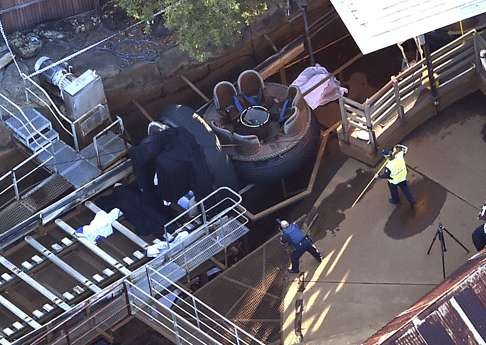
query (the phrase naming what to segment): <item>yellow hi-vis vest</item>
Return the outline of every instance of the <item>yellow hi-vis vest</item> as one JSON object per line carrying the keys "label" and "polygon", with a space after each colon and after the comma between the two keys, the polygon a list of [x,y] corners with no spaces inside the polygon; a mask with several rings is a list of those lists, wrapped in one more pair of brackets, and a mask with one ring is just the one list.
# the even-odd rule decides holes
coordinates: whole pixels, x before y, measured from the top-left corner
{"label": "yellow hi-vis vest", "polygon": [[397,184],[406,180],[407,172],[406,164],[404,158],[404,152],[399,152],[395,154],[394,159],[388,161],[386,167],[390,172],[390,177],[388,181],[393,184]]}

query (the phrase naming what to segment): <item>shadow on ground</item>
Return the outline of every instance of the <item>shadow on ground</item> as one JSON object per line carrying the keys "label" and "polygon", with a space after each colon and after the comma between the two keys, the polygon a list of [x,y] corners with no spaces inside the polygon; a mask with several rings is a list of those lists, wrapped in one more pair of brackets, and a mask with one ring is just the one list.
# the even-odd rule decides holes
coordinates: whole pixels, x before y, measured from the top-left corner
{"label": "shadow on ground", "polygon": [[446,200],[447,191],[438,184],[427,178],[422,178],[414,183],[410,183],[410,188],[416,199],[416,205],[413,211],[401,193],[402,203],[397,206],[390,216],[385,226],[384,230],[387,235],[394,239],[404,239],[415,235],[422,232],[436,220]]}
{"label": "shadow on ground", "polygon": [[335,236],[336,231],[339,231],[339,224],[345,220],[345,211],[350,208],[363,189],[373,177],[373,173],[362,169],[358,169],[355,176],[351,179],[337,185],[333,193],[323,200],[319,213],[319,217],[316,226],[313,226],[314,231],[312,233],[314,240],[319,240],[327,236],[328,232],[332,235]]}

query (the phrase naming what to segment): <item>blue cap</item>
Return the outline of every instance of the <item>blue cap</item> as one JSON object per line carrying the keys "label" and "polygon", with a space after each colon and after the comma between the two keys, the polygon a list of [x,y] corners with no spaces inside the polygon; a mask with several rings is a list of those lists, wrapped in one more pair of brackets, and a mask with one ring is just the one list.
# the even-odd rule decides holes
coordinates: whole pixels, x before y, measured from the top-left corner
{"label": "blue cap", "polygon": [[390,149],[384,149],[383,148],[382,153],[385,157],[391,156],[392,154],[392,150]]}

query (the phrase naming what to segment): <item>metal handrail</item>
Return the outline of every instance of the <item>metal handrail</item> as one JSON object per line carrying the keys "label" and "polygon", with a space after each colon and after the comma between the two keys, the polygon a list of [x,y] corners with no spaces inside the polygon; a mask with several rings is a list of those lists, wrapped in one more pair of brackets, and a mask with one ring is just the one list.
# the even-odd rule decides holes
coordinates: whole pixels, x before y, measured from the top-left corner
{"label": "metal handrail", "polygon": [[[191,296],[199,314],[205,318],[198,323],[191,317],[187,317],[187,313],[181,313],[180,308],[171,308],[163,304],[150,294],[154,291],[161,290],[158,284],[153,291],[148,283],[161,274],[157,270],[156,258],[150,262],[150,266],[143,266],[134,271],[130,275],[120,279],[76,306],[71,310],[59,316],[21,339],[31,344],[39,344],[50,336],[55,344],[61,343],[65,336],[72,336],[73,344],[81,339],[79,335],[92,320],[101,326],[105,321],[109,323],[118,322],[122,316],[117,310],[116,318],[106,318],[100,321],[95,315],[106,315],[106,303],[116,305],[122,304],[127,311],[127,316],[134,315],[159,325],[179,339],[181,343],[196,344],[226,344],[231,343],[236,345],[259,344],[263,343],[228,319],[211,308],[195,297]],[[225,215],[219,214],[208,221],[208,225],[216,216],[222,221],[210,235],[216,240],[208,249],[216,245],[222,246],[220,242],[232,233],[237,230],[237,227],[230,227],[230,233],[218,232],[233,222],[237,222],[240,228],[249,220],[243,216],[246,210],[239,204],[233,207],[224,208]],[[202,200],[206,202],[218,192],[223,194],[220,199],[241,203],[241,196],[227,187],[222,187]],[[215,201],[208,209],[216,207],[219,203]],[[93,310],[89,315],[84,314],[87,309]],[[152,275],[152,279],[146,274],[149,270]],[[168,282],[173,283],[171,279],[164,277]],[[221,329],[220,334],[212,333]],[[176,283],[173,287],[180,287]],[[196,337],[189,335],[194,333]],[[212,332],[208,327],[213,328]]]}
{"label": "metal handrail", "polygon": [[[32,127],[33,131],[44,139],[48,142],[51,143],[51,141],[41,132],[36,128],[32,124],[21,108],[7,97],[1,93],[0,92],[0,97],[2,98],[8,103],[15,108],[16,108],[19,113],[23,116],[26,121],[25,123],[17,117],[14,113],[10,111],[2,105],[0,105],[1,108],[5,110],[8,114],[16,119],[21,123],[22,123],[22,127],[26,129],[29,133],[30,134],[31,133],[27,127],[27,125],[31,125],[29,126]],[[35,138],[32,138],[36,144],[40,147],[43,147],[39,143]]]}
{"label": "metal handrail", "polygon": [[[204,319],[212,321],[222,329],[232,335],[238,338],[240,344],[251,344],[251,343],[239,338],[238,334],[241,334],[248,338],[254,343],[263,345],[263,343],[241,328],[198,298],[192,294],[188,294],[188,297],[192,300],[192,304],[175,294],[172,290],[168,289],[157,280],[152,280],[152,283],[157,284],[162,287],[164,291],[174,296],[177,301],[193,310],[197,319],[197,324],[200,323],[216,333],[219,332],[204,321]],[[166,277],[155,270],[148,265],[147,269],[147,275],[150,275],[148,272],[150,271],[160,279],[164,279],[168,282],[168,286],[174,287],[181,291],[185,291],[185,289],[167,277]],[[174,308],[177,308],[188,315],[193,315],[184,309],[175,302],[173,302]],[[229,325],[232,330],[229,330],[220,323],[221,321]],[[198,308],[198,304],[207,310],[206,312]],[[222,336],[226,341],[233,341],[226,337]],[[209,315],[210,312],[214,315]],[[152,279],[149,276],[148,279]],[[164,295],[163,297],[167,299]]]}
{"label": "metal handrail", "polygon": [[[132,293],[131,294],[131,289],[127,289],[127,293],[129,297],[131,296],[139,300],[143,306],[148,308],[158,316],[162,317],[173,324],[175,329],[184,331],[197,341],[201,341],[202,340],[191,333],[201,333],[213,342],[212,344],[221,344],[221,343],[208,334],[203,331],[176,313],[171,309],[161,303],[148,293],[141,289],[139,287],[127,280],[124,283],[136,291],[142,294],[142,296],[151,302],[150,304],[143,299]],[[181,341],[180,336],[177,331],[173,330],[162,323],[151,314],[145,313],[145,315],[163,327],[168,331],[175,334],[178,340]],[[173,317],[170,319],[156,308],[154,306],[160,307],[170,315]],[[193,332],[188,332],[177,323],[180,322]],[[129,299],[128,300],[134,304],[130,305],[134,307],[143,312],[144,311]],[[173,322],[175,318],[178,322]],[[182,339],[186,342],[188,340]],[[192,343],[188,342],[186,343],[190,344]]]}
{"label": "metal handrail", "polygon": [[228,197],[221,200],[209,208],[208,209],[204,208],[204,212],[199,213],[188,221],[184,223],[177,229],[170,234],[173,236],[185,230],[188,226],[194,222],[198,223],[199,218],[203,218],[202,224],[198,226],[198,227],[195,231],[213,224],[220,216],[230,211],[235,207],[227,208],[220,212],[216,215],[212,217],[210,221],[204,221],[205,214],[206,214],[227,201],[229,201],[234,204],[238,203],[233,199]]}
{"label": "metal handrail", "polygon": [[[199,243],[195,242],[191,242],[187,247],[184,241],[175,245],[174,248],[181,246],[182,248],[176,252],[176,255],[167,260],[168,253],[164,253],[164,255],[157,258],[151,262],[151,267],[158,266],[157,269],[160,271],[174,263],[178,262],[177,265],[184,269],[187,274],[191,271],[190,266],[193,262],[205,257],[206,257],[206,253],[211,251],[212,246],[207,247],[188,259],[186,254]],[[209,232],[204,235],[204,238],[211,236],[217,235],[221,229],[235,222],[239,223],[236,230],[238,230],[246,224],[248,223],[248,218],[244,215],[246,212],[246,208],[241,207],[234,210],[235,213],[224,222],[224,224],[218,224],[218,227],[210,233]],[[231,233],[221,237],[217,236],[217,244],[226,239]],[[196,233],[202,229],[192,231]],[[205,228],[209,230],[209,225]],[[162,260],[162,263],[158,263]],[[175,265],[173,269],[176,269]]]}
{"label": "metal handrail", "polygon": [[[45,89],[38,84],[29,76],[22,73],[22,78],[28,81],[38,89],[49,101],[50,105],[46,104],[46,106],[50,109],[56,120],[66,132],[73,136],[74,133],[70,133],[69,129],[65,128],[58,116],[62,119],[67,122],[71,125],[74,123],[62,113],[56,105]],[[29,92],[40,100],[44,103],[47,103],[31,90],[27,86],[26,88]],[[52,111],[51,106],[56,111]]]}
{"label": "metal handrail", "polygon": [[120,136],[124,133],[124,129],[123,120],[118,116],[116,116],[117,119],[94,136],[92,140],[95,153],[97,161],[98,168],[102,169],[101,159],[98,146],[98,138],[102,136],[102,135],[106,133],[117,125],[119,125],[121,133],[118,135]]}
{"label": "metal handrail", "polygon": [[208,200],[218,193],[224,190],[228,192],[232,195],[234,195],[236,200],[232,200],[238,204],[242,202],[242,196],[237,193],[228,187],[222,186],[217,189],[199,201],[182,213],[177,216],[167,223],[166,222],[165,227],[167,227],[172,224],[176,222],[183,217],[187,216],[188,214],[194,210],[198,210],[200,206],[204,204],[204,202]]}
{"label": "metal handrail", "polygon": [[16,195],[16,199],[19,200],[21,196],[21,194],[18,185],[21,182],[32,174],[40,169],[50,161],[54,158],[52,156],[45,161],[41,164],[39,165],[35,168],[31,170],[20,178],[17,178],[16,173],[17,169],[15,168],[14,168],[7,173],[1,178],[0,177],[0,182],[4,180],[5,178],[9,176],[12,178],[12,182],[9,186],[5,188],[0,192],[0,196],[7,192],[9,190],[13,187]]}
{"label": "metal handrail", "polygon": [[[0,97],[5,101],[12,106],[24,117],[26,122],[22,121],[19,117],[3,105],[0,105],[1,108],[22,124],[22,128],[24,128],[30,133],[31,133],[28,127],[31,127],[33,131],[46,141],[46,145],[41,145],[33,136],[32,139],[40,149],[6,173],[0,178],[0,182],[9,177],[12,179],[12,183],[0,192],[0,195],[2,195],[12,188],[15,190],[15,196],[17,200],[20,198],[21,194],[18,187],[18,184],[36,171],[43,167],[49,162],[55,158],[51,150],[53,150],[53,142],[48,138],[34,126],[32,124],[21,108],[7,97],[0,93]],[[38,166],[20,178],[17,178],[16,173],[22,167],[36,158],[44,152],[51,156]]]}

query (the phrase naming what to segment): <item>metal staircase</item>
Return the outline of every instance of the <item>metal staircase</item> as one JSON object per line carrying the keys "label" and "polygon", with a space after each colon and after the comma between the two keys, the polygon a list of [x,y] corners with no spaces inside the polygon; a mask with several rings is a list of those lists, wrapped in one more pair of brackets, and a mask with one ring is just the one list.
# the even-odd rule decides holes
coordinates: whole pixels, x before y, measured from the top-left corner
{"label": "metal staircase", "polygon": [[[21,279],[48,299],[48,309],[36,309],[31,317],[10,303],[7,308],[20,319],[20,323],[26,328],[30,317],[38,323],[28,332],[15,331],[13,323],[4,339],[0,333],[0,344],[88,344],[106,332],[132,318],[136,318],[150,326],[170,341],[177,344],[225,344],[246,345],[263,343],[191,294],[176,281],[189,276],[190,272],[240,238],[250,230],[245,225],[248,220],[244,215],[246,211],[241,205],[241,196],[227,187],[221,187],[164,226],[173,230],[172,234],[188,230],[189,235],[175,245],[171,244],[151,261],[142,252],[151,244],[136,235],[123,220],[113,222],[114,230],[124,236],[124,240],[132,244],[122,251],[111,243],[111,236],[96,245],[79,236],[69,223],[59,218],[55,222],[65,233],[58,236],[54,243],[43,239],[43,244],[32,236],[25,237],[25,241],[37,251],[36,255],[19,259],[22,265],[16,266],[0,255],[0,266],[7,268],[7,275],[0,276],[0,287],[2,277],[9,280]],[[54,286],[44,286],[33,273],[41,263],[53,264],[73,278],[77,284],[73,290],[62,293]],[[74,245],[84,258],[93,256],[105,264],[95,274],[83,275],[77,269],[77,260],[66,262],[64,254]],[[84,205],[94,213],[102,210],[89,200]]]}
{"label": "metal staircase", "polygon": [[[12,131],[13,136],[25,146],[33,152],[36,152],[49,144],[59,140],[59,134],[52,127],[52,123],[34,108],[23,108],[23,114],[17,113],[16,116],[10,116],[4,121],[6,126]],[[20,119],[25,116],[23,120]]]}
{"label": "metal staircase", "polygon": [[[7,188],[0,192],[5,197],[10,194],[12,200],[4,209],[0,210],[0,233],[7,231],[12,227],[28,218],[47,205],[70,190],[80,188],[102,174],[104,169],[119,159],[126,151],[127,147],[125,141],[117,134],[113,132],[115,126],[119,126],[122,133],[124,129],[120,117],[108,126],[94,137],[93,142],[79,152],[62,140],[50,120],[36,109],[31,107],[21,107],[0,92],[0,119],[11,132],[13,137],[27,149],[32,155],[16,166],[11,171],[0,178],[0,182],[10,182]],[[22,180],[24,185],[31,179],[38,179],[31,185],[20,187]],[[25,172],[31,166],[35,167],[31,170]],[[46,179],[45,172],[51,174]],[[39,174],[42,169],[45,173]],[[23,169],[24,175],[20,176]]]}

